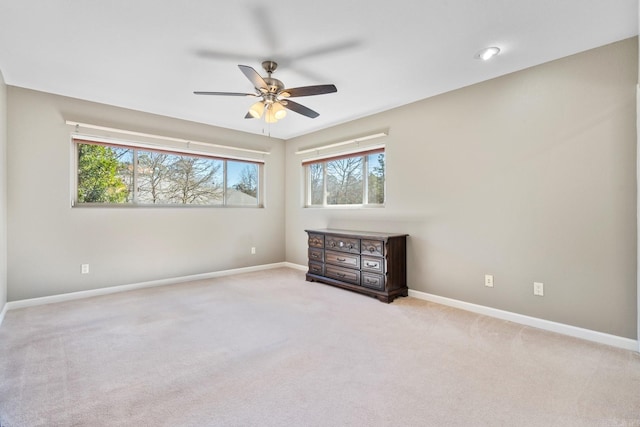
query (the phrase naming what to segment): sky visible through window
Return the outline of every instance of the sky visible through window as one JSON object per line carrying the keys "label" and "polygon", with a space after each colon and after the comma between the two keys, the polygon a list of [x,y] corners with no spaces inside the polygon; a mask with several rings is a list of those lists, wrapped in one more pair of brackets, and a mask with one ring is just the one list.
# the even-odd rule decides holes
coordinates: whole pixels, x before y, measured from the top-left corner
{"label": "sky visible through window", "polygon": [[236,162],[234,161],[228,161],[227,164],[227,177],[228,183],[236,183],[240,181],[242,171],[247,165],[247,163]]}

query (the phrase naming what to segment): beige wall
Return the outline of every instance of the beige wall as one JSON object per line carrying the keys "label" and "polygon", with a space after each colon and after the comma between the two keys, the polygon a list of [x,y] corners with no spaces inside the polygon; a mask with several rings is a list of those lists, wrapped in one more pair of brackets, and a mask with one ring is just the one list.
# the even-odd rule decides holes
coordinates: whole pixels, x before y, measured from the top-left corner
{"label": "beige wall", "polygon": [[[408,276],[411,289],[634,339],[637,326],[636,247],[636,122],[635,95],[638,61],[637,38],[633,38],[532,68],[288,141],[286,149],[286,260],[306,265],[306,228],[325,227],[408,232]],[[302,209],[301,165],[296,150],[342,139],[387,127],[387,203],[384,209]],[[545,283],[545,297],[533,297],[533,281]],[[484,274],[494,274],[495,288],[484,287]]]}
{"label": "beige wall", "polygon": [[[8,91],[8,229],[8,297],[9,301],[216,271],[284,261],[284,164],[283,141],[133,111],[9,86]],[[65,123],[66,119],[124,129],[215,143],[266,150],[272,153],[266,157],[266,208],[70,208],[71,156],[70,129]],[[90,263],[90,275],[80,275],[80,265]],[[257,247],[257,255],[250,255],[251,246]]]}
{"label": "beige wall", "polygon": [[7,136],[7,90],[1,70],[0,71],[0,311],[1,313],[7,301],[7,205],[6,186],[7,184],[7,165],[6,158]]}

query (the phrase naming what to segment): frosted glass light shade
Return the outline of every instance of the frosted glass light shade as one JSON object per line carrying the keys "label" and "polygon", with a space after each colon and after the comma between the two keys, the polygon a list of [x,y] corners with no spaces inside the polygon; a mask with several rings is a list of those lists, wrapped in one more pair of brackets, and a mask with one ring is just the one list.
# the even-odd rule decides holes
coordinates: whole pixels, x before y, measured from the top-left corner
{"label": "frosted glass light shade", "polygon": [[273,112],[274,116],[277,120],[283,119],[286,116],[287,112],[285,108],[278,102],[277,102],[273,104],[271,108]]}
{"label": "frosted glass light shade", "polygon": [[249,114],[253,117],[255,118],[259,118],[262,116],[265,107],[263,102],[259,101],[252,105],[249,110]]}
{"label": "frosted glass light shade", "polygon": [[277,122],[277,118],[276,118],[272,108],[268,108],[265,115],[265,122],[270,123],[275,123]]}

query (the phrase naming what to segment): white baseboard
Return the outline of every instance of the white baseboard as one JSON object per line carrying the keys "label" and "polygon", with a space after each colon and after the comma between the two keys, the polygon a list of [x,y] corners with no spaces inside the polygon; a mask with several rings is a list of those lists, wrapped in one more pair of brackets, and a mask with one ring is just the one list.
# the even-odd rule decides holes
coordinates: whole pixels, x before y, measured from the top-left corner
{"label": "white baseboard", "polygon": [[293,263],[287,262],[283,262],[284,266],[289,268],[298,270],[303,271],[308,271],[308,266],[306,265],[301,265]]}
{"label": "white baseboard", "polygon": [[5,315],[9,308],[8,305],[8,303],[5,303],[1,311],[0,312],[0,325],[1,325],[4,319]]}
{"label": "white baseboard", "polygon": [[[115,286],[50,296],[8,302],[3,313],[8,310],[67,301],[128,291],[152,287],[176,284],[190,281],[201,280],[232,275],[258,271],[279,268],[287,266],[285,262],[275,263],[220,271],[200,274],[143,282],[132,284]],[[2,318],[0,316],[0,325]]]}
{"label": "white baseboard", "polygon": [[559,323],[493,308],[448,298],[409,289],[409,296],[468,311],[512,322],[545,330],[591,341],[633,351],[640,351],[638,341],[631,339]]}

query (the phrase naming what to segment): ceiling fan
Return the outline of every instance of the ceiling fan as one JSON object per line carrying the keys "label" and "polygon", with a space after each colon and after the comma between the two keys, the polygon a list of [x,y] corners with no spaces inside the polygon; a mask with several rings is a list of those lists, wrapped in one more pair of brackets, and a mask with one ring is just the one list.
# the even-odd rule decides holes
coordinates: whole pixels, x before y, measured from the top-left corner
{"label": "ceiling fan", "polygon": [[245,65],[238,65],[243,74],[248,78],[256,89],[255,93],[193,91],[197,95],[213,95],[258,97],[263,98],[251,106],[245,118],[260,118],[264,115],[266,123],[274,123],[286,116],[287,109],[310,118],[318,117],[319,113],[288,98],[310,96],[337,92],[336,86],[331,84],[308,86],[293,88],[286,88],[280,80],[270,77],[278,65],[275,61],[268,60],[261,63],[269,77],[261,77],[252,67]]}

